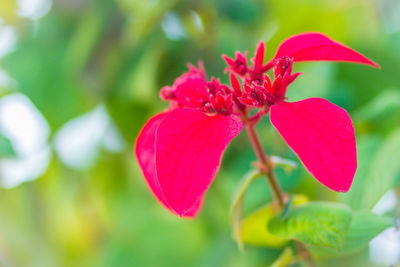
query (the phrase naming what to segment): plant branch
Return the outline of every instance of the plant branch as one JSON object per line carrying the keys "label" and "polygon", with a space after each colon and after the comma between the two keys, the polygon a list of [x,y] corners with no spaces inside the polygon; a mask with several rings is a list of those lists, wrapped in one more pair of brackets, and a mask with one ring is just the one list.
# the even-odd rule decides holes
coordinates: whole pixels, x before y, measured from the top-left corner
{"label": "plant branch", "polygon": [[274,197],[278,204],[281,209],[283,209],[285,205],[284,195],[278,183],[275,175],[273,171],[273,165],[262,146],[262,145],[253,124],[249,122],[245,122],[245,126],[248,135],[251,142],[256,155],[258,159],[259,167],[260,171],[266,177],[269,184]]}
{"label": "plant branch", "polygon": [[[276,178],[273,168],[273,164],[270,158],[266,153],[261,143],[258,135],[252,122],[244,119],[244,124],[248,135],[256,155],[258,159],[259,168],[262,174],[266,177],[271,189],[275,199],[279,205],[280,209],[284,210],[285,204],[285,200],[283,192]],[[302,242],[294,240],[297,252],[299,256],[303,257],[306,263],[311,267],[317,266],[308,250]]]}
{"label": "plant branch", "polygon": [[302,242],[295,240],[294,241],[294,242],[297,252],[298,255],[303,258],[307,265],[311,267],[316,267],[317,265],[310,253],[306,247]]}

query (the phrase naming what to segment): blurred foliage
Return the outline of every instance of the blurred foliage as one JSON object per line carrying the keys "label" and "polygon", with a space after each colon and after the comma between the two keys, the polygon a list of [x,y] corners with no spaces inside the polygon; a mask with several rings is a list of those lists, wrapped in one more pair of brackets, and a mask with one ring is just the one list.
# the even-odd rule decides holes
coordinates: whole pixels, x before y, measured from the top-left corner
{"label": "blurred foliage", "polygon": [[[342,201],[355,210],[370,209],[390,189],[397,187],[400,177],[399,161],[400,155],[399,125],[400,117],[400,27],[395,1],[353,0],[322,1],[316,0],[220,0],[216,1],[140,0],[54,0],[48,13],[42,17],[33,19],[20,16],[18,1],[4,0],[0,3],[1,23],[13,27],[19,39],[13,51],[0,59],[0,69],[6,72],[15,83],[0,86],[0,97],[17,92],[26,94],[45,118],[51,129],[49,142],[53,146],[53,136],[68,122],[101,104],[105,105],[108,113],[125,142],[124,150],[115,152],[101,147],[95,166],[82,171],[68,167],[52,147],[52,158],[46,172],[37,179],[14,187],[0,189],[0,265],[11,266],[269,266],[281,255],[277,266],[291,255],[290,250],[249,247],[241,254],[231,236],[229,213],[230,202],[237,184],[255,158],[246,137],[240,134],[225,153],[222,168],[208,193],[201,214],[194,220],[181,220],[168,213],[153,199],[146,186],[133,155],[132,148],[138,132],[149,116],[166,108],[157,95],[161,87],[172,83],[177,76],[186,70],[186,63],[203,60],[209,76],[215,75],[227,83],[221,54],[233,55],[235,50],[247,50],[252,54],[259,39],[267,42],[267,55],[271,57],[281,40],[293,34],[306,31],[320,31],[362,52],[383,66],[381,71],[363,66],[332,63],[303,63],[294,67],[304,73],[289,89],[289,99],[296,100],[312,96],[324,97],[348,110],[354,120],[358,142],[359,168],[350,193],[339,195],[328,190],[311,177],[274,129],[264,119],[258,128],[268,152],[299,163],[299,167],[290,173],[279,167],[276,173],[285,192],[303,194],[312,200]],[[245,215],[268,203],[272,199],[265,180],[259,179],[250,185],[243,204]],[[323,261],[322,266],[376,266],[369,262],[368,249],[362,249],[344,257]],[[0,161],[15,155],[12,142],[0,134]],[[375,224],[374,217],[368,217],[368,223]],[[362,231],[382,231],[366,227]],[[359,241],[365,246],[370,239]],[[357,239],[357,231],[350,236]]]}
{"label": "blurred foliage", "polygon": [[9,139],[1,135],[0,136],[0,158],[12,157],[16,155],[15,151],[11,142]]}

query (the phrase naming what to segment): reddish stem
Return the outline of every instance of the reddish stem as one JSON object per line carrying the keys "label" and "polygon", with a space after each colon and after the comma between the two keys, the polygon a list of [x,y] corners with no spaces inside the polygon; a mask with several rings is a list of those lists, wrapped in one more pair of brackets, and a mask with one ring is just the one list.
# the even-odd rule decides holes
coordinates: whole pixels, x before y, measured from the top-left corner
{"label": "reddish stem", "polygon": [[259,167],[261,171],[266,177],[269,184],[272,192],[280,208],[283,209],[285,205],[284,195],[278,183],[275,175],[273,171],[273,166],[263,148],[257,133],[254,127],[254,124],[245,119],[245,127],[250,140],[252,144],[254,150],[259,162]]}
{"label": "reddish stem", "polygon": [[[273,170],[273,166],[268,156],[263,148],[258,135],[255,129],[255,124],[244,114],[244,124],[256,155],[258,159],[259,167],[260,171],[265,175],[270,186],[272,192],[280,208],[280,209],[284,209],[285,205],[284,195],[280,187]],[[303,243],[295,240],[295,244],[297,249],[297,253],[303,257],[308,266],[313,267],[317,266],[313,259],[311,255]]]}

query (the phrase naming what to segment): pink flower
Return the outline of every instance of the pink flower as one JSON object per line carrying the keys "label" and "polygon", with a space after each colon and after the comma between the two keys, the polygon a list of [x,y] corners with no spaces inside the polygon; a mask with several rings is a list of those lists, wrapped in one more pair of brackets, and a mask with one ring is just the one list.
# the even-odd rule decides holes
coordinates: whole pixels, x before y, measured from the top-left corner
{"label": "pink flower", "polygon": [[[237,52],[235,60],[223,55],[230,72],[231,87],[221,84],[218,79],[213,78],[208,82],[202,64],[197,68],[189,65],[189,71],[178,77],[172,86],[167,86],[162,89],[160,95],[163,100],[170,101],[170,107],[164,112],[157,114],[148,121],[140,133],[136,143],[136,155],[148,185],[157,199],[171,212],[182,217],[194,217],[199,211],[205,193],[218,171],[223,153],[230,141],[240,133],[243,123],[256,123],[261,115],[270,113],[271,122],[314,177],[328,188],[337,191],[346,191],[350,188],[357,166],[354,130],[351,119],[345,110],[323,99],[311,98],[296,102],[286,102],[286,89],[301,73],[292,74],[293,63],[303,61],[335,61],[350,62],[369,65],[375,67],[379,66],[359,53],[319,33],[304,33],[289,38],[280,45],[274,58],[264,64],[264,46],[262,42],[258,45],[251,66],[247,64],[246,53]],[[261,109],[254,117],[249,117],[249,111],[254,108]],[[273,82],[265,73],[271,69],[275,72]],[[239,76],[243,85],[243,91],[241,84],[234,74]]]}

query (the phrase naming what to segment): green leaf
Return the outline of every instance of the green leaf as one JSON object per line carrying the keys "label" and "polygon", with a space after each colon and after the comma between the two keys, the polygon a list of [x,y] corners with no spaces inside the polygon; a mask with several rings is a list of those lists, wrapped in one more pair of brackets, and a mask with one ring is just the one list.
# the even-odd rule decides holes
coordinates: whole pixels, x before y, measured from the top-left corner
{"label": "green leaf", "polygon": [[329,248],[312,248],[313,253],[319,256],[319,257],[330,258],[356,253],[366,247],[371,240],[380,233],[394,224],[393,219],[383,216],[378,215],[368,211],[362,212],[355,212],[347,235],[344,244],[342,248],[338,250]]}
{"label": "green leaf", "polygon": [[9,139],[1,135],[0,136],[0,158],[7,157],[15,157],[16,155],[15,151],[12,145],[12,144]]}
{"label": "green leaf", "polygon": [[293,209],[289,213],[285,219],[281,220],[280,215],[278,215],[271,219],[268,225],[269,231],[274,235],[284,238],[289,238],[298,240],[310,245],[316,246],[338,248],[342,246],[351,222],[352,214],[350,209],[346,206],[332,203],[317,202],[313,202]]}
{"label": "green leaf", "polygon": [[294,258],[293,250],[289,247],[288,247],[286,248],[285,248],[281,255],[271,264],[271,267],[284,267],[288,266],[293,262]]}
{"label": "green leaf", "polygon": [[256,170],[252,170],[246,174],[240,182],[237,187],[232,200],[231,209],[231,222],[233,234],[233,237],[238,244],[239,248],[243,250],[243,244],[241,236],[242,224],[243,206],[243,202],[245,193],[251,182],[260,177],[260,173]]}
{"label": "green leaf", "polygon": [[163,52],[162,45],[158,44],[159,45],[155,44],[144,51],[142,56],[138,59],[132,67],[130,74],[125,77],[125,80],[123,80],[122,89],[128,91],[132,99],[139,102],[151,103],[158,94],[154,94],[154,92],[158,92],[158,85],[156,84],[157,68],[160,61],[160,57],[162,52]]}
{"label": "green leaf", "polygon": [[271,156],[270,158],[274,166],[282,166],[287,174],[288,173],[289,173],[298,167],[298,165],[296,162],[283,158],[276,156]]}
{"label": "green leaf", "polygon": [[276,208],[271,204],[259,209],[250,215],[243,221],[241,229],[241,240],[243,243],[255,246],[260,246],[272,248],[280,248],[288,242],[288,240],[271,234],[268,230],[266,226],[271,218],[276,214]]}
{"label": "green leaf", "polygon": [[339,194],[338,198],[344,203],[350,207],[354,210],[359,210],[363,206],[364,194],[366,189],[369,185],[368,177],[371,164],[375,154],[382,142],[381,138],[375,135],[367,135],[357,140],[357,160],[358,164],[356,173],[354,178],[353,183],[349,191],[345,194]]}
{"label": "green leaf", "polygon": [[400,175],[400,166],[399,162],[400,156],[400,130],[396,130],[387,138],[377,152],[370,165],[370,168],[368,174],[365,178],[365,182],[366,184],[361,203],[362,204],[361,208],[369,209],[373,207],[384,194],[395,185],[396,180]]}
{"label": "green leaf", "polygon": [[[280,248],[287,243],[288,240],[284,238],[278,237],[270,233],[265,225],[268,225],[270,219],[279,212],[280,208],[278,207],[276,203],[272,203],[261,208],[257,210],[244,219],[242,224],[241,233],[242,242],[246,244],[257,246],[263,246],[273,248]],[[291,208],[292,207],[303,205],[308,202],[308,198],[303,195],[293,195],[292,200]]]}
{"label": "green leaf", "polygon": [[385,118],[387,116],[394,114],[400,110],[400,91],[397,89],[393,89],[391,90],[385,90],[371,101],[359,109],[354,112],[354,116],[357,122],[370,120],[375,119]]}

